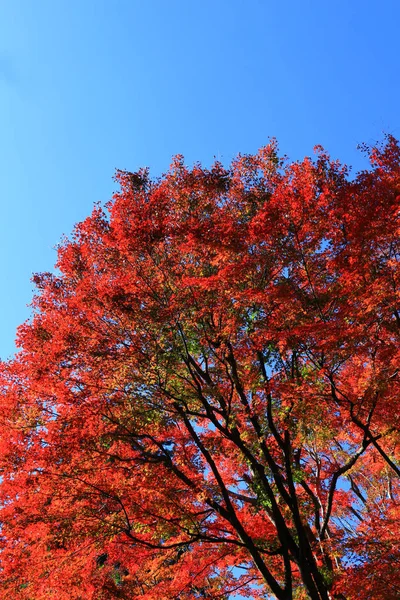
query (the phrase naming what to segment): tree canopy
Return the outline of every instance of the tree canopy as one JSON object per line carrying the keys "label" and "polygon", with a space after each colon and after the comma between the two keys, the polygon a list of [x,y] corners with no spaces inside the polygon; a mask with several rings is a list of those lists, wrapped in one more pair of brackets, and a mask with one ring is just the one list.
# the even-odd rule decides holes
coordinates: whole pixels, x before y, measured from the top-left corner
{"label": "tree canopy", "polygon": [[366,149],[371,166],[354,177],[319,147],[315,157],[292,163],[280,156],[274,141],[254,155],[239,156],[228,169],[218,162],[208,169],[198,164],[189,169],[178,155],[166,175],[152,180],[147,170],[116,173],[120,189],[104,209],[99,206],[59,246],[56,272],[37,275],[32,318],[18,329],[19,350],[14,359],[1,364],[0,452],[0,598],[28,600],[106,600],[111,598],[154,600],[260,598],[329,600],[394,600],[400,597],[399,490],[400,405],[399,400],[399,290],[400,148],[390,135],[382,145]]}

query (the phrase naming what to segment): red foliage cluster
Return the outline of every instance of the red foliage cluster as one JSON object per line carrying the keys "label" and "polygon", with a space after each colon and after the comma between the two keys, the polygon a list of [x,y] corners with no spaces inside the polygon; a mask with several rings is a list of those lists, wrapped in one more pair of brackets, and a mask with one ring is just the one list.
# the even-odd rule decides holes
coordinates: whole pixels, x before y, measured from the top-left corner
{"label": "red foliage cluster", "polygon": [[162,600],[249,598],[383,600],[400,598],[400,547],[396,529],[399,519],[399,286],[400,149],[391,136],[383,146],[370,150],[371,168],[350,180],[345,169],[319,149],[316,159],[290,164],[279,157],[274,142],[253,156],[241,156],[227,169],[217,162],[209,171],[198,165],[189,170],[178,156],[167,174],[153,182],[146,171],[116,174],[121,188],[103,212],[98,206],[60,247],[56,274],[44,273],[33,278],[38,287],[32,319],[19,329],[20,350],[14,359],[1,365],[0,453],[0,598],[28,600],[104,600],[112,598]]}

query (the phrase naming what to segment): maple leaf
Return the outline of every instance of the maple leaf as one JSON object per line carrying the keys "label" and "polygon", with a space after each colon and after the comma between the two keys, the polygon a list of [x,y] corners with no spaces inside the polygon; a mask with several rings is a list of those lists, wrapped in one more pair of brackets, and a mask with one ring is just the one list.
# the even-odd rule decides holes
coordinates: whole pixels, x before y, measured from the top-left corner
{"label": "maple leaf", "polygon": [[0,598],[21,600],[138,598],[153,600],[250,597],[368,600],[400,597],[399,548],[395,533],[399,517],[399,284],[400,150],[391,136],[385,144],[369,150],[372,167],[350,180],[345,169],[319,147],[317,157],[292,164],[280,158],[275,141],[253,156],[240,156],[228,169],[217,163],[208,171],[197,164],[190,170],[178,156],[167,175],[152,181],[148,171],[116,173],[121,188],[104,210],[98,206],[59,247],[57,275],[47,273],[33,277],[39,291],[33,301],[33,317],[18,329],[19,351],[14,359],[1,365],[0,452],[1,569]]}

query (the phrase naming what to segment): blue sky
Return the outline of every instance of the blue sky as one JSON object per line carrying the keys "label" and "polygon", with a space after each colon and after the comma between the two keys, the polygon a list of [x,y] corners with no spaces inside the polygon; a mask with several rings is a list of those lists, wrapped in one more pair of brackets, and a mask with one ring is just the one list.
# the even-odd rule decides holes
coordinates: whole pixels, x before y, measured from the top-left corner
{"label": "blue sky", "polygon": [[215,156],[227,163],[239,152],[254,152],[272,136],[277,137],[283,152],[296,159],[311,153],[314,144],[323,144],[333,155],[359,168],[365,164],[356,150],[357,143],[379,140],[385,131],[400,137],[400,114],[399,40],[400,4],[397,0],[335,0],[287,0],[283,3],[267,0],[7,0],[0,2],[0,184],[1,204],[0,235],[1,301],[0,356],[4,359],[14,351],[15,327],[29,316],[28,304],[32,294],[31,273],[51,269],[56,259],[54,245],[91,211],[94,201],[107,201],[115,188],[112,178],[115,168],[134,170],[148,165],[156,176],[168,168],[172,154],[183,153],[189,163],[199,160],[209,165]]}

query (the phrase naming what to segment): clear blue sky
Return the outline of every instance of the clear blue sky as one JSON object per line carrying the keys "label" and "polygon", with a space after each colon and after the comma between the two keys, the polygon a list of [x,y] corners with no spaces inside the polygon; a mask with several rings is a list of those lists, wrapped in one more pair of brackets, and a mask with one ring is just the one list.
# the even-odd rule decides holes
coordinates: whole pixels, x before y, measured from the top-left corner
{"label": "clear blue sky", "polygon": [[167,170],[172,155],[182,152],[190,163],[198,159],[209,165],[215,155],[226,163],[239,152],[253,152],[271,136],[277,137],[284,152],[294,159],[310,153],[316,143],[324,144],[332,154],[360,168],[363,163],[355,148],[360,141],[371,142],[381,137],[384,130],[400,138],[400,115],[399,38],[400,4],[399,0],[287,0],[283,2],[261,0],[2,0],[0,7],[0,153],[1,233],[0,357],[4,358],[14,351],[15,327],[27,318],[32,290],[31,273],[51,269],[56,259],[54,245],[90,212],[94,202],[108,200],[115,187],[112,178],[115,168],[136,169],[147,164],[155,175]]}

